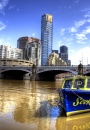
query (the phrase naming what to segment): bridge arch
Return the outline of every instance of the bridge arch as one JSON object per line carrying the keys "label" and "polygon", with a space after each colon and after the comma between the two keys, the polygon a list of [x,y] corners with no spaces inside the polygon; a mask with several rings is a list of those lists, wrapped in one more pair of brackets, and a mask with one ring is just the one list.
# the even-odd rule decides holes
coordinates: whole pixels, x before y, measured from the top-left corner
{"label": "bridge arch", "polygon": [[20,69],[14,68],[12,69],[2,69],[0,72],[1,73],[8,71],[11,71],[15,70],[18,71],[16,70],[21,71],[28,73],[32,74],[30,73],[33,73],[29,70],[23,69],[18,68]]}
{"label": "bridge arch", "polygon": [[37,73],[38,79],[43,80],[52,80],[50,81],[55,80],[55,75],[62,73],[66,73],[67,72],[77,75],[78,73],[75,71],[68,69],[43,69],[45,70],[41,70],[37,71]]}
{"label": "bridge arch", "polygon": [[22,69],[18,68],[20,69],[14,68],[10,69],[4,69],[0,71],[1,77],[1,78],[8,79],[25,79],[27,76],[29,78],[32,73],[30,70]]}
{"label": "bridge arch", "polygon": [[37,74],[48,71],[48,72],[51,71],[62,71],[69,72],[75,74],[79,73],[76,71],[75,71],[68,69],[42,69],[44,70],[37,71]]}

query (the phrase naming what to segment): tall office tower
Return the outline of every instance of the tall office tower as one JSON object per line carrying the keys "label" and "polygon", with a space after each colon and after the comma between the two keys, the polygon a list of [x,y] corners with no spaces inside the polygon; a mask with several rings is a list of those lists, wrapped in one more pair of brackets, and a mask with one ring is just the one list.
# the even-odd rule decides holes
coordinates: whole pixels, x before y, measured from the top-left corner
{"label": "tall office tower", "polygon": [[64,45],[63,44],[60,48],[60,54],[59,55],[62,59],[63,60],[67,63],[68,66],[68,47]]}
{"label": "tall office tower", "polygon": [[40,66],[41,64],[41,43],[40,45],[41,41],[39,44],[37,40],[37,42],[35,41],[33,42],[29,42],[31,43],[26,44],[25,48],[26,54],[26,59],[32,61],[35,65]]}
{"label": "tall office tower", "polygon": [[23,59],[25,59],[25,54],[26,56],[25,51],[25,47],[27,43],[28,45],[28,43],[36,41],[38,43],[40,43],[40,40],[37,38],[25,36],[26,37],[20,37],[17,41],[17,48],[22,49],[23,49]]}
{"label": "tall office tower", "polygon": [[28,36],[24,37],[20,37],[17,41],[17,48],[22,49],[23,49],[23,59],[25,59],[25,45],[32,41],[33,40],[29,37]]}
{"label": "tall office tower", "polygon": [[44,14],[43,16],[42,14],[41,21],[41,43],[42,47],[41,52],[42,50],[41,55],[41,64],[42,66],[46,65],[47,61],[49,56],[52,52],[53,36],[53,20],[52,15],[48,14]]}

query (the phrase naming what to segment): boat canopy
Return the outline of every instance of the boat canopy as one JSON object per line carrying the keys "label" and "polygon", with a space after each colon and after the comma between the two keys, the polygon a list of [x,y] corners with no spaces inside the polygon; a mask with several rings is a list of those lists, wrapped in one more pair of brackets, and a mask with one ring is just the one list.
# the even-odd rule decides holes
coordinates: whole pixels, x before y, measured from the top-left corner
{"label": "boat canopy", "polygon": [[73,77],[65,78],[62,86],[63,89],[90,89],[90,76],[75,76]]}

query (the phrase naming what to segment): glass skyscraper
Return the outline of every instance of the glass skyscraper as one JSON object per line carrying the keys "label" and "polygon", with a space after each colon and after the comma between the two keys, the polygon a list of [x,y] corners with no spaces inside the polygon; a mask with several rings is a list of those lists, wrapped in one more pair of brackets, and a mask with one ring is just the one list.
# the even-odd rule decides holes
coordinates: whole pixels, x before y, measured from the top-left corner
{"label": "glass skyscraper", "polygon": [[42,14],[41,21],[41,47],[42,45],[41,49],[42,47],[41,52],[42,52],[41,55],[41,64],[42,66],[46,65],[46,63],[50,54],[52,53],[52,49],[53,37],[53,20],[52,15],[48,14],[44,14],[43,16]]}
{"label": "glass skyscraper", "polygon": [[62,59],[63,60],[68,64],[68,47],[64,45],[63,44],[60,48],[60,54],[59,55]]}

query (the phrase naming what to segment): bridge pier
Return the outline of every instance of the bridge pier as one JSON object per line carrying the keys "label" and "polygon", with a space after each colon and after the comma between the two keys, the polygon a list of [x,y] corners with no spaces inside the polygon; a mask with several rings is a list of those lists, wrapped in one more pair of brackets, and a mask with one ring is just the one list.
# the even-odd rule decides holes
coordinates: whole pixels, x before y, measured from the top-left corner
{"label": "bridge pier", "polygon": [[0,72],[0,79],[4,79],[4,74],[1,74]]}
{"label": "bridge pier", "polygon": [[32,73],[30,77],[31,82],[32,81],[35,81],[36,79],[36,69],[37,69],[35,64],[33,64],[32,69]]}
{"label": "bridge pier", "polygon": [[23,75],[23,80],[30,80],[30,74],[28,73]]}

